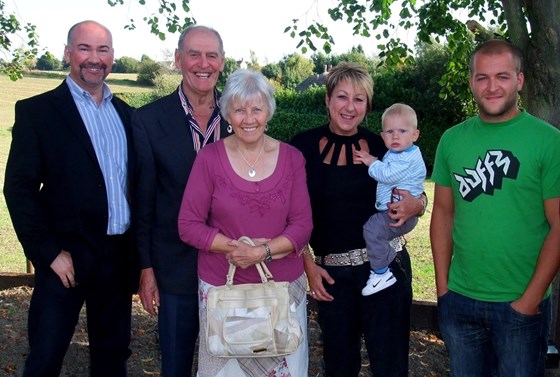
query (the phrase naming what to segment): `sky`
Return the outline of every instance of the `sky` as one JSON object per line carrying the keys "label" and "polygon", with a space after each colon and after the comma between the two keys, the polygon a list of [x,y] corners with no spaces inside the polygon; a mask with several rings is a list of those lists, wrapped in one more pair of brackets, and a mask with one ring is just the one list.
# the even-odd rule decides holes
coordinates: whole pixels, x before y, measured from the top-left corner
{"label": "sky", "polygon": [[[297,51],[296,47],[299,40],[293,39],[283,32],[293,18],[300,18],[303,22],[300,26],[300,30],[313,21],[317,21],[327,24],[335,41],[333,52],[337,54],[347,52],[354,46],[361,44],[369,58],[377,54],[375,47],[379,42],[373,38],[367,39],[352,35],[351,26],[343,22],[333,23],[326,12],[337,0],[190,0],[191,14],[199,24],[210,26],[217,30],[222,36],[227,57],[248,61],[250,57],[250,52],[254,51],[261,65],[278,62],[285,56]],[[22,22],[36,25],[41,50],[39,56],[48,51],[61,60],[68,30],[74,24],[87,18],[100,22],[109,28],[113,35],[113,43],[116,58],[127,56],[140,59],[143,53],[156,60],[163,60],[175,51],[179,34],[168,34],[166,40],[162,41],[150,32],[142,17],[156,13],[156,0],[146,0],[147,6],[140,6],[137,0],[124,0],[125,4],[112,7],[107,4],[107,0],[4,0],[6,6],[4,10],[8,13],[15,13]],[[131,18],[135,18],[136,30],[132,31],[123,29]],[[405,38],[415,33],[407,32]]]}

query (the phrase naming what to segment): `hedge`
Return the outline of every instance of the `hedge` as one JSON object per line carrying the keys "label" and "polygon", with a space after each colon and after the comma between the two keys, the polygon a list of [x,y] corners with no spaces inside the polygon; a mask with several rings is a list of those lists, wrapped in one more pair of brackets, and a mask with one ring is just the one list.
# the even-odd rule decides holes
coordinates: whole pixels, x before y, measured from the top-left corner
{"label": "hedge", "polygon": [[[313,87],[302,93],[297,93],[292,90],[280,90],[276,92],[275,97],[277,105],[277,109],[269,124],[269,136],[288,142],[296,133],[325,124],[328,120],[325,104],[325,88]],[[445,105],[437,104],[438,108],[432,108],[426,109],[427,105],[416,104],[416,100],[412,99],[407,103],[417,111],[419,120],[420,137],[417,142],[422,151],[429,173],[432,167],[438,142],[443,132],[452,125],[459,122],[458,116],[448,111]],[[137,108],[156,99],[154,93],[118,93],[117,95],[132,106]],[[383,111],[374,102],[374,111],[368,114],[362,126],[376,133],[381,131],[381,115]]]}

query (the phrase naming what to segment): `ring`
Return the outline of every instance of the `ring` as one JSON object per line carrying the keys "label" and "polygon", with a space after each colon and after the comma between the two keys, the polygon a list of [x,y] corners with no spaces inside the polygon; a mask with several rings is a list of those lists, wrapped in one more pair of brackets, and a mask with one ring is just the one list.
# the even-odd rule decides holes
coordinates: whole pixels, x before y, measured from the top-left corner
{"label": "ring", "polygon": [[316,294],[314,290],[313,292],[312,290],[311,295],[315,295]]}

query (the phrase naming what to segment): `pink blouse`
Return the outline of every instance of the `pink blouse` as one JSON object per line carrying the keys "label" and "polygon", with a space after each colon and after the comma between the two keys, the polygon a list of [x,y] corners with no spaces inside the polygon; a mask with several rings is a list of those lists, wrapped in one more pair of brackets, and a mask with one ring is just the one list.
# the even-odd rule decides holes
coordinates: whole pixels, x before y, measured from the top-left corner
{"label": "pink blouse", "polygon": [[[276,168],[271,176],[257,182],[248,181],[237,175],[230,164],[223,140],[204,146],[195,160],[183,197],[178,219],[179,235],[183,241],[199,249],[198,262],[198,275],[204,281],[213,285],[224,285],[229,265],[224,254],[208,251],[218,231],[233,240],[245,235],[251,238],[275,238],[281,235],[286,237],[294,247],[295,251],[283,258],[274,260],[267,265],[277,281],[294,281],[303,274],[303,259],[297,252],[307,244],[312,230],[312,219],[310,203],[306,182],[305,161],[300,151],[285,143],[281,142]],[[260,282],[255,266],[245,269],[236,269],[235,283]]]}

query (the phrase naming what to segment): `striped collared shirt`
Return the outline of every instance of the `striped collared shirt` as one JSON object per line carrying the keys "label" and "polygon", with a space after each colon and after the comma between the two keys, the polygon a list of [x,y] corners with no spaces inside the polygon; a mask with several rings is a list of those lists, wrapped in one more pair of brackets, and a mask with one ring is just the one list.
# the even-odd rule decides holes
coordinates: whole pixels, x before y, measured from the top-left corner
{"label": "striped collared shirt", "polygon": [[216,106],[210,120],[205,132],[203,132],[193,114],[193,109],[191,104],[183,91],[181,82],[179,86],[178,91],[181,103],[189,122],[194,149],[198,153],[199,150],[207,144],[217,141],[221,138],[220,131],[220,126],[221,118],[218,97],[218,91],[214,89],[214,98]]}
{"label": "striped collared shirt", "polygon": [[91,140],[104,178],[109,209],[107,235],[123,234],[130,227],[130,207],[126,196],[127,188],[127,141],[125,131],[121,120],[111,101],[113,95],[107,85],[103,83],[103,100],[98,107],[92,95],[81,88],[68,76],[66,81]]}

